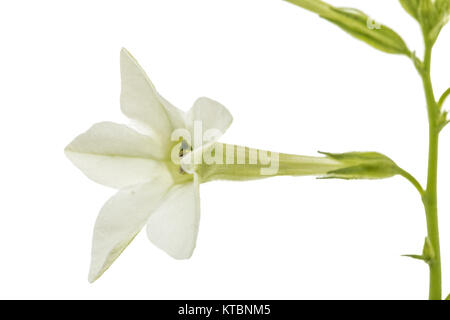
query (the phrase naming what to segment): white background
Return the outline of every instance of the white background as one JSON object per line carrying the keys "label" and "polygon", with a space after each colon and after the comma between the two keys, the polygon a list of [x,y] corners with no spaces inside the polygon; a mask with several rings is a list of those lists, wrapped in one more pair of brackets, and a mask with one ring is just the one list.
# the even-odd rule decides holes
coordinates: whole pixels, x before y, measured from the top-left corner
{"label": "white background", "polygon": [[[282,152],[312,155],[318,150],[337,152],[374,150],[385,153],[424,183],[426,169],[427,125],[425,104],[420,80],[411,62],[406,57],[384,54],[352,38],[333,25],[308,12],[280,0],[206,0],[100,1],[3,1],[0,5],[0,140],[1,144],[0,255],[0,298],[178,298],[351,299],[420,299],[428,297],[428,269],[424,263],[401,257],[401,253],[420,253],[426,232],[423,208],[416,190],[401,178],[378,181],[335,181],[285,177],[251,182],[215,182],[201,186],[202,218],[197,248],[191,260],[175,261],[148,242],[144,231],[139,235],[101,279],[91,285],[87,281],[92,231],[98,210],[115,191],[90,181],[64,157],[63,148],[77,135],[88,129],[93,123],[106,120],[127,123],[119,108],[119,51],[122,46],[130,50],[148,73],[161,94],[178,107],[187,110],[198,96],[208,96],[226,105],[234,116],[234,123],[221,141]],[[331,4],[357,7],[396,30],[420,56],[423,48],[419,28],[396,1],[335,0]],[[443,132],[441,140],[439,198],[445,296],[450,292],[450,135],[448,130]],[[432,74],[437,96],[450,85],[450,27],[446,27],[435,48]]]}

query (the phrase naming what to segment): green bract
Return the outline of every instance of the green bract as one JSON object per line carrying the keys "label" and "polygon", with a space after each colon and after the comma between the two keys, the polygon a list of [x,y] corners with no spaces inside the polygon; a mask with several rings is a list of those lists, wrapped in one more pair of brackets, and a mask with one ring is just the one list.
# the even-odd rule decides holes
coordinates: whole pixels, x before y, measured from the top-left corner
{"label": "green bract", "polygon": [[356,9],[346,8],[337,8],[319,0],[286,0],[292,3],[318,14],[323,18],[337,25],[345,31],[357,38],[380,50],[388,53],[410,55],[410,51],[401,37],[394,31],[388,27],[377,23],[364,13]]}
{"label": "green bract", "polygon": [[405,257],[409,257],[415,259],[422,260],[428,264],[432,263],[435,257],[435,253],[432,245],[430,239],[426,236],[421,256],[419,255],[413,255],[415,254],[409,255],[404,255]]}

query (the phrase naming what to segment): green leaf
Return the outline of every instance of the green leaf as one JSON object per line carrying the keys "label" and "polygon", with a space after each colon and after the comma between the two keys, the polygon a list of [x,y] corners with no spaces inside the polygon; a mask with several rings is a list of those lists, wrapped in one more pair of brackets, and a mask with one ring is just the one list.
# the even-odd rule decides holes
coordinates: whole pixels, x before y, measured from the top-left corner
{"label": "green leaf", "polygon": [[395,54],[404,54],[410,57],[410,51],[401,37],[394,31],[388,27],[377,23],[368,16],[359,10],[346,8],[337,8],[319,0],[285,0],[308,10],[316,13],[325,19],[335,24],[354,37],[365,42],[370,45],[384,52]]}
{"label": "green leaf", "polygon": [[351,152],[338,154],[323,152],[318,152],[332,159],[342,162],[345,167],[340,169],[327,172],[327,175],[322,178],[345,179],[379,179],[388,178],[401,173],[401,169],[391,159],[381,153],[373,152]]}
{"label": "green leaf", "polygon": [[448,111],[442,111],[440,115],[438,120],[437,121],[437,127],[438,131],[440,131],[446,126],[447,126],[450,121],[448,118]]}

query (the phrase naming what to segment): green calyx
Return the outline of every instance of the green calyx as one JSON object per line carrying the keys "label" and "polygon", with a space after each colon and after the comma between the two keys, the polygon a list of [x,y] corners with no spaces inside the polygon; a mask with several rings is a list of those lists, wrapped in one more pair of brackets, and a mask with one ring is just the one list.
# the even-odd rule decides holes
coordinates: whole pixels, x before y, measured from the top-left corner
{"label": "green calyx", "polygon": [[339,169],[327,172],[327,175],[323,178],[328,179],[332,178],[337,179],[379,179],[388,178],[396,175],[401,174],[402,170],[395,164],[395,162],[388,157],[380,153],[374,152],[351,152],[338,154],[334,153],[320,152],[322,154],[326,155],[328,158],[340,161],[344,167]]}
{"label": "green calyx", "polygon": [[450,121],[448,118],[448,111],[444,110],[443,111],[443,106],[446,100],[450,94],[450,89],[449,87],[442,95],[438,102],[437,106],[440,113],[440,116],[439,116],[437,125],[438,131],[441,131]]}
{"label": "green calyx", "polygon": [[450,0],[399,0],[404,9],[415,19],[419,22],[426,37],[430,42],[434,43],[436,40],[441,30],[448,21],[450,13]]}
{"label": "green calyx", "polygon": [[419,20],[418,15],[418,9],[420,1],[421,0],[399,0],[404,9],[414,18],[417,20]]}

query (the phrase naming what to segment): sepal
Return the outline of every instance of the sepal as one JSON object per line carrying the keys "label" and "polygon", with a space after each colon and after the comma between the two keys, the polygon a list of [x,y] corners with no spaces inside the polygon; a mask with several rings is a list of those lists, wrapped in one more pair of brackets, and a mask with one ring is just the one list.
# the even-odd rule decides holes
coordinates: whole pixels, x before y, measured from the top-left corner
{"label": "sepal", "polygon": [[420,1],[421,0],[399,0],[404,9],[414,18],[417,20],[418,20],[418,8]]}

